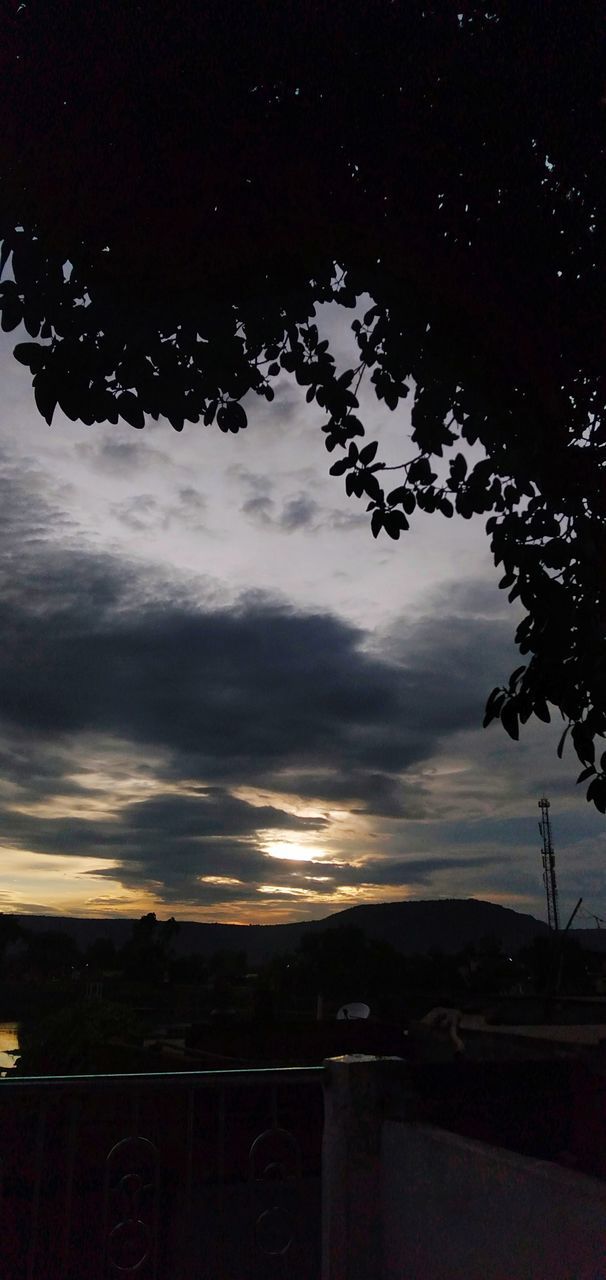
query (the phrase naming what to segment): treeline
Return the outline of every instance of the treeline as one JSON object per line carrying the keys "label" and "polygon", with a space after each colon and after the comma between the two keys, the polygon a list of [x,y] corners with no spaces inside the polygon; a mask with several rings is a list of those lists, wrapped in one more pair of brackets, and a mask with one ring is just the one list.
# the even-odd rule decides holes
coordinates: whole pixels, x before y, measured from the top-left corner
{"label": "treeline", "polygon": [[399,997],[421,992],[467,993],[471,995],[545,992],[557,981],[559,991],[590,995],[596,986],[589,959],[573,936],[541,937],[515,955],[507,955],[499,938],[488,936],[452,955],[436,948],[408,957],[386,942],[370,938],[357,927],[331,928],[304,936],[293,951],[272,958],[251,972],[245,950],[222,950],[209,955],[177,956],[175,946],[180,926],[174,917],[160,922],[152,912],[133,922],[130,938],[120,947],[102,936],[82,951],[68,932],[29,930],[11,915],[0,915],[0,978],[6,981],[34,983],[66,982],[143,984],[148,987],[169,986],[202,988],[216,1004],[238,1003],[244,989],[248,992],[247,1004],[257,1015],[313,1010],[319,996],[327,1002],[361,1000],[375,1006],[392,1006]]}
{"label": "treeline", "polygon": [[[81,953],[69,934],[27,931],[9,917],[0,917],[0,954],[5,993],[12,975],[22,1012],[12,1014],[20,1023],[21,1058],[16,1069],[21,1074],[67,1074],[142,1068],[138,1058],[145,1040],[161,1024],[185,1023],[202,1029],[202,1040],[212,1046],[225,1024],[238,1023],[243,1036],[286,1037],[302,1022],[313,1024],[318,1016],[332,1022],[339,1006],[352,1000],[366,1002],[381,1026],[396,1028],[438,1003],[474,1008],[483,997],[549,994],[593,994],[596,979],[578,942],[568,936],[540,938],[515,956],[508,955],[498,938],[487,937],[453,955],[434,947],[424,954],[405,956],[388,943],[372,939],[356,927],[332,928],[306,935],[292,952],[275,957],[250,972],[245,951],[219,951],[211,956],[175,956],[179,924],[172,919],[160,923],[152,912],[132,924],[131,937],[119,949],[102,937]],[[37,997],[26,1012],[28,991]],[[115,1060],[116,1045],[123,1056]]]}

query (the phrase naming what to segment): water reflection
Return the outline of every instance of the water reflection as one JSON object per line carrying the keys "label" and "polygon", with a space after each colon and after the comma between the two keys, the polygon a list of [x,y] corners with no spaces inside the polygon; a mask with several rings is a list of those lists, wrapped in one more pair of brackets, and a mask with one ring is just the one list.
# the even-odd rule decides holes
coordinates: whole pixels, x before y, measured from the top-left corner
{"label": "water reflection", "polygon": [[8,1068],[12,1068],[15,1063],[15,1057],[18,1053],[19,1048],[18,1031],[18,1024],[14,1022],[0,1022],[0,1072],[4,1072]]}

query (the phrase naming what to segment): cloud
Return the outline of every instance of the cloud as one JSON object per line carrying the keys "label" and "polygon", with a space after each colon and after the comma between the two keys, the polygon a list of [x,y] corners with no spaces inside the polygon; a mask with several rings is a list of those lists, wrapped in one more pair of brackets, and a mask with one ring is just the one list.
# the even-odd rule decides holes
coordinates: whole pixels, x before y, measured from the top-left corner
{"label": "cloud", "polygon": [[[224,884],[205,883],[204,877],[234,880],[240,893],[266,878],[268,866],[274,863],[259,844],[260,834],[272,832],[304,834],[323,830],[325,819],[301,817],[269,805],[256,806],[237,797],[224,788],[211,787],[194,794],[172,792],[121,805],[117,799],[111,813],[95,817],[55,817],[6,806],[0,810],[1,839],[8,847],[43,854],[110,859],[110,867],[92,870],[86,874],[113,880],[119,878],[123,884],[152,887],[160,897],[186,896],[199,901],[214,900],[224,895]],[[113,867],[116,860],[120,864],[118,875]]]}
{"label": "cloud", "polygon": [[320,509],[318,504],[306,494],[300,493],[287,498],[283,505],[278,521],[281,528],[287,532],[313,527],[317,523]]}
{"label": "cloud", "polygon": [[79,446],[78,451],[82,457],[93,464],[95,470],[111,477],[121,478],[126,474],[139,474],[144,466],[149,465],[150,455],[157,455],[157,451],[151,449],[138,442],[131,442],[108,439],[102,439],[100,444],[96,445],[86,443]]}
{"label": "cloud", "polygon": [[256,494],[248,499],[244,502],[241,509],[242,513],[263,524],[270,524],[274,523],[273,512],[275,505],[272,498],[267,494]]}
{"label": "cloud", "polygon": [[[474,582],[430,596],[423,607],[374,634],[324,610],[298,610],[285,601],[250,591],[228,605],[181,580],[80,545],[37,488],[35,469],[23,479],[5,469],[0,475],[2,650],[0,654],[0,839],[6,847],[91,860],[91,875],[155,893],[160,901],[204,904],[263,900],[263,884],[279,894],[307,889],[308,901],[326,901],[326,893],[374,893],[458,881],[468,887],[475,872],[497,887],[514,873],[506,855],[516,848],[522,830],[502,828],[502,847],[497,859],[495,828],[468,820],[483,794],[494,812],[498,786],[511,803],[520,780],[502,764],[527,749],[497,735],[477,733],[486,693],[516,661],[508,618],[502,617],[493,592]],[[306,844],[310,861],[301,864],[267,855],[272,836]],[[182,509],[203,510],[203,495],[187,485],[179,492]],[[432,823],[438,801],[448,819],[461,814],[460,832],[446,822]],[[435,767],[449,750],[458,760],[453,777]],[[313,517],[303,504],[293,513],[293,524]],[[268,802],[241,799],[245,790],[270,796]],[[92,869],[93,858],[110,864]]]}
{"label": "cloud", "polygon": [[111,505],[112,514],[134,532],[156,531],[160,529],[166,530],[175,525],[181,525],[193,532],[199,532],[206,527],[202,518],[207,506],[205,496],[192,486],[182,486],[177,490],[173,499],[161,502],[151,494],[140,494]]}
{"label": "cloud", "polygon": [[256,476],[252,473],[246,473],[240,477],[247,482],[251,492],[241,506],[241,513],[254,523],[267,529],[274,529],[289,534],[304,530],[308,533],[315,533],[328,528],[337,531],[349,531],[368,522],[363,512],[353,510],[344,512],[322,506],[305,491],[299,490],[286,494],[279,500],[273,496],[274,486],[264,477]]}
{"label": "cloud", "polygon": [[165,519],[162,506],[152,494],[140,494],[134,497],[130,497],[122,502],[113,504],[112,513],[128,528],[136,532],[144,531],[164,525]]}

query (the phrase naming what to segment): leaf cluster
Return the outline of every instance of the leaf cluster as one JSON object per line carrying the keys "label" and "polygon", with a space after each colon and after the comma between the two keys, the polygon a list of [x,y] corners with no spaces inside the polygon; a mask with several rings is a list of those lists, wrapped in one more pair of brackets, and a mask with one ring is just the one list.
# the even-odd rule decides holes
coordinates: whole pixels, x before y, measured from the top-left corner
{"label": "leaf cluster", "polygon": [[[276,380],[288,373],[318,410],[333,475],[342,476],[347,494],[367,504],[373,536],[402,537],[417,511],[484,518],[504,591],[525,610],[515,638],[527,664],[489,698],[485,723],[498,717],[512,738],[532,715],[548,721],[553,707],[563,715],[596,807],[606,809],[604,756],[595,764],[595,743],[606,732],[606,394],[604,352],[606,165],[602,5],[592,0],[574,10],[563,0],[538,7],[466,0],[456,5],[356,0],[324,6],[239,6],[150,0],[145,10],[90,0],[32,1],[2,10],[0,85],[4,100],[0,198],[0,314],[4,331],[27,330],[14,355],[31,370],[35,402],[49,425],[57,408],[88,425],[123,420],[136,430],[163,415],[180,431],[186,421],[236,433],[248,424],[243,400],[254,393],[271,402]],[[387,414],[410,404],[410,449],[389,481],[377,440],[366,443],[358,393],[363,378]],[[344,372],[317,327],[317,307],[329,301],[352,309],[358,363]],[[373,302],[362,316],[357,303],[364,295]]]}

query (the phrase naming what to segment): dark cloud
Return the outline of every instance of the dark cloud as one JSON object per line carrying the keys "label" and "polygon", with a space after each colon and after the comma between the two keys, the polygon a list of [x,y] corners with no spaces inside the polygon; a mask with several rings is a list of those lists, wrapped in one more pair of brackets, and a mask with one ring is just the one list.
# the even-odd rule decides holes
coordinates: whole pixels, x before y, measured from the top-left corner
{"label": "dark cloud", "polygon": [[441,872],[450,872],[461,869],[477,868],[489,865],[498,860],[494,856],[438,856],[397,861],[385,860],[375,862],[361,870],[357,869],[357,877],[364,881],[379,885],[391,885],[416,886],[429,884],[433,876]]}
{"label": "dark cloud", "polygon": [[328,805],[339,806],[345,801],[354,814],[369,814],[389,818],[420,818],[426,813],[424,799],[419,795],[418,786],[398,776],[350,767],[345,774],[335,761],[323,771],[297,771],[293,779],[293,789],[298,797],[321,800]]}
{"label": "dark cloud", "polygon": [[75,447],[76,452],[92,472],[119,479],[139,477],[144,469],[155,466],[169,472],[173,469],[175,464],[170,452],[153,447],[148,430],[135,440],[126,440],[103,434],[101,427],[95,434],[94,439],[78,443]]}
{"label": "dark cloud", "polygon": [[198,795],[167,793],[117,807],[109,818],[52,817],[5,807],[0,810],[0,830],[3,843],[40,854],[72,855],[120,861],[119,875],[112,868],[88,873],[111,879],[119,878],[123,884],[153,887],[159,896],[206,900],[220,898],[225,887],[202,882],[205,876],[233,879],[240,884],[239,894],[262,882],[274,861],[259,847],[259,833],[276,831],[287,834],[321,831],[326,820],[301,817],[269,805],[257,806],[240,799],[223,788],[200,789]]}
{"label": "dark cloud", "polygon": [[152,494],[141,494],[112,505],[112,512],[126,527],[136,532],[144,531],[164,526],[164,515],[163,506]]}
{"label": "dark cloud", "polygon": [[176,772],[209,781],[273,781],[287,771],[323,768],[396,774],[430,750],[433,738],[425,730],[426,712],[416,684],[403,667],[364,651],[364,633],[327,614],[302,614],[260,598],[248,597],[232,608],[204,608],[171,594],[171,584],[148,583],[133,570],[110,559],[54,549],[21,562],[19,580],[5,574],[3,648],[0,670],[0,712],[16,728],[49,737],[93,731],[161,748],[174,755]]}
{"label": "dark cloud", "polygon": [[240,508],[241,512],[255,523],[267,528],[272,528],[287,533],[303,531],[316,533],[322,529],[329,528],[347,531],[366,522],[365,514],[355,511],[343,512],[324,508],[305,491],[298,491],[286,496],[280,501],[273,496],[273,487],[267,479],[251,473],[245,473],[239,477],[249,486],[250,494]]}
{"label": "dark cloud", "polygon": [[[29,503],[17,484],[8,487],[3,507],[5,536],[0,574],[3,643],[0,658],[0,761],[6,786],[17,788],[21,813],[9,791],[0,814],[0,835],[4,843],[39,852],[95,856],[118,862],[121,869],[105,873],[126,883],[153,886],[157,894],[207,902],[217,890],[200,876],[232,878],[234,894],[272,877],[285,885],[313,872],[266,857],[262,832],[320,833],[325,818],[299,818],[278,804],[253,805],[234,795],[234,788],[246,786],[390,821],[418,819],[428,813],[425,793],[413,776],[449,735],[479,724],[487,687],[502,674],[508,625],[485,613],[465,620],[454,608],[398,624],[387,637],[372,637],[335,615],[302,611],[252,593],[230,606],[195,601],[184,587],[121,561],[37,535],[22,538]],[[56,796],[87,796],[87,779],[79,778],[90,742],[130,744],[137,773],[146,767],[161,795],[117,806],[110,817],[56,819],[26,812],[28,804]],[[371,867],[376,885],[422,883],[443,865],[425,858],[417,864],[404,861]],[[346,878],[338,883],[367,883],[360,869],[328,869],[325,861],[316,864],[317,874]],[[54,529],[51,510],[36,519],[35,499],[29,498],[33,529]],[[197,510],[203,501],[195,489],[183,488],[180,502]],[[300,494],[292,526],[310,515]]]}
{"label": "dark cloud", "polygon": [[273,512],[275,505],[272,498],[267,494],[255,494],[244,502],[241,509],[242,513],[263,524],[270,524],[274,523]]}
{"label": "dark cloud", "polygon": [[317,524],[320,509],[318,504],[306,494],[300,493],[286,499],[278,520],[279,525],[284,531],[288,532],[311,527]]}
{"label": "dark cloud", "polygon": [[148,459],[150,451],[143,443],[129,442],[109,439],[102,442],[100,446],[95,447],[88,444],[80,446],[80,450],[85,458],[90,458],[94,465],[95,469],[108,475],[118,477],[128,474],[138,474]]}
{"label": "dark cloud", "polygon": [[0,549],[3,559],[14,575],[19,567],[21,555],[48,542],[53,536],[69,534],[73,527],[69,519],[60,508],[49,501],[49,480],[32,464],[23,464],[18,467],[7,460],[4,450],[0,446]]}
{"label": "dark cloud", "polygon": [[177,501],[169,510],[169,519],[179,521],[193,531],[199,531],[205,527],[202,518],[206,511],[207,505],[206,497],[197,489],[191,486],[183,486],[177,490]]}
{"label": "dark cloud", "polygon": [[175,498],[161,503],[152,494],[141,494],[112,505],[112,512],[125,526],[135,532],[145,532],[155,530],[165,530],[175,525],[182,525],[194,532],[198,532],[204,528],[203,515],[206,509],[206,499],[199,491],[191,486],[183,486],[177,490]]}

